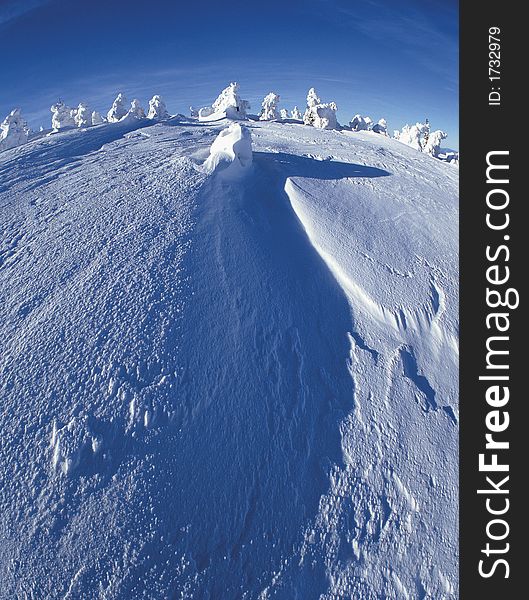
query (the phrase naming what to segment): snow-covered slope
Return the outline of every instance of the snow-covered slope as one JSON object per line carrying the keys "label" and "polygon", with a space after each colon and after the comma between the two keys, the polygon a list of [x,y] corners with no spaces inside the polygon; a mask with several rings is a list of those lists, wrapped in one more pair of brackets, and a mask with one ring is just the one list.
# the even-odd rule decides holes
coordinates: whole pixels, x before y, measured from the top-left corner
{"label": "snow-covered slope", "polygon": [[213,125],[173,120],[160,124],[143,121],[112,124],[45,137],[0,154],[0,402],[0,598],[260,598],[309,599],[457,598],[457,169],[380,135],[321,130],[294,123],[250,123],[254,161],[238,178],[228,179],[202,166],[225,121]]}

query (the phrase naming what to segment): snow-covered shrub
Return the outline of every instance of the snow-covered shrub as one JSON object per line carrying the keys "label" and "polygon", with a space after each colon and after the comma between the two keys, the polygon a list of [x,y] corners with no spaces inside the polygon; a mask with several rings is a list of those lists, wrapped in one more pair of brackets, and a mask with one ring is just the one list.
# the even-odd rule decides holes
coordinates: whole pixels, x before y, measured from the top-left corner
{"label": "snow-covered shrub", "polygon": [[433,157],[438,158],[439,156],[441,145],[441,141],[447,138],[447,133],[440,130],[437,130],[429,134],[428,138],[424,147],[423,151]]}
{"label": "snow-covered shrub", "polygon": [[91,116],[92,124],[93,125],[98,125],[104,123],[105,121],[101,115],[98,111],[93,111]]}
{"label": "snow-covered shrub", "polygon": [[108,122],[113,123],[117,122],[127,115],[128,111],[126,107],[128,103],[127,99],[123,93],[119,93],[113,103],[110,109],[107,114],[107,118]]}
{"label": "snow-covered shrub", "polygon": [[213,143],[210,149],[210,154],[204,165],[206,172],[210,173],[217,172],[228,178],[236,177],[243,173],[252,163],[252,144],[250,131],[245,127],[237,123],[233,123],[228,127],[221,131]]}
{"label": "snow-covered shrub", "polygon": [[196,108],[192,106],[189,107],[190,115],[191,117],[195,117],[195,118],[199,116],[199,110]]}
{"label": "snow-covered shrub", "polygon": [[401,132],[399,131],[401,130],[394,130],[393,135],[393,139],[399,140]]}
{"label": "snow-covered shrub", "polygon": [[74,121],[77,127],[87,127],[92,125],[92,112],[89,108],[85,102],[80,102],[75,112]]}
{"label": "snow-covered shrub", "polygon": [[266,95],[262,103],[262,109],[260,115],[260,120],[266,120],[266,121],[278,119],[279,117],[278,105],[280,100],[280,96],[274,92],[270,92],[270,93]]}
{"label": "snow-covered shrub", "polygon": [[19,146],[27,142],[29,134],[29,129],[26,122],[21,115],[21,110],[15,107],[0,125],[0,151]]}
{"label": "snow-covered shrub", "polygon": [[381,118],[376,124],[372,126],[371,130],[376,133],[387,136],[387,123],[385,119]]}
{"label": "snow-covered shrub", "polygon": [[280,118],[284,120],[285,119],[289,119],[289,113],[287,109],[283,108],[284,109],[280,109]]}
{"label": "snow-covered shrub", "polygon": [[301,112],[299,110],[297,106],[295,106],[292,111],[291,115],[292,119],[301,120],[299,121],[303,120],[303,116]]}
{"label": "snow-covered shrub", "polygon": [[246,119],[246,112],[250,107],[249,102],[241,98],[239,94],[239,84],[233,81],[221,92],[211,107],[205,107],[199,110],[199,120],[215,120],[226,117],[232,119]]}
{"label": "snow-covered shrub", "polygon": [[166,108],[165,103],[163,99],[160,95],[154,95],[149,102],[149,110],[147,116],[147,118],[155,120],[161,120],[169,118],[169,114]]}
{"label": "snow-covered shrub", "polygon": [[59,101],[52,105],[50,109],[52,114],[52,129],[56,131],[67,128],[76,126],[75,118],[76,110],[72,109],[59,100]]}

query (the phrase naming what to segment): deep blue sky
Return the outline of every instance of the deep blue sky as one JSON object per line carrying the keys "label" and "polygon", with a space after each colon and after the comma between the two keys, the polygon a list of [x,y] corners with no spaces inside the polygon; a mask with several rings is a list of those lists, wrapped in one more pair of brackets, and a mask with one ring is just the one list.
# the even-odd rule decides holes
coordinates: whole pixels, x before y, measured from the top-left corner
{"label": "deep blue sky", "polygon": [[307,89],[314,85],[323,101],[337,101],[339,121],[346,124],[355,113],[388,119],[389,131],[428,117],[433,127],[448,131],[447,147],[458,148],[458,0],[288,0],[284,1],[194,0],[122,0],[0,0],[0,53],[1,59],[0,120],[15,106],[21,107],[31,127],[50,126],[49,105],[59,97],[74,107],[81,99],[102,112],[107,112],[117,91],[124,91],[129,99],[137,96],[144,105],[155,92],[164,95],[169,111],[188,114],[188,107],[208,105],[231,80],[241,83],[241,95],[252,103],[252,112],[258,112],[262,97],[271,90],[280,94],[284,108],[304,107]]}

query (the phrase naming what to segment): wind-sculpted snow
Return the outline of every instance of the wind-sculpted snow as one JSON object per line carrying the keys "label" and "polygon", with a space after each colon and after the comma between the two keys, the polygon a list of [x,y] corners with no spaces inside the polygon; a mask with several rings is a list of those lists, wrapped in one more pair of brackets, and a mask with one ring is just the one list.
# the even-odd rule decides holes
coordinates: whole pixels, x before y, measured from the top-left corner
{"label": "wind-sculpted snow", "polygon": [[[246,128],[173,119],[161,123],[132,119],[38,139],[0,154],[0,291],[2,434],[0,445],[0,598],[326,598],[457,598],[457,169],[375,133],[325,131],[297,124],[253,122]],[[243,177],[219,177],[223,170],[203,168],[216,149],[235,154],[242,141],[247,162]]]}

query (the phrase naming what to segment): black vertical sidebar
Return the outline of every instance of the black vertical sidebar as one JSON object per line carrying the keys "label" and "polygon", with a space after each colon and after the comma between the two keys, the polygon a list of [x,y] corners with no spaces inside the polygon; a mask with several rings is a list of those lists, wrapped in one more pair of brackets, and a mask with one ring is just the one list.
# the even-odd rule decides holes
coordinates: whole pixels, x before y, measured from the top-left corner
{"label": "black vertical sidebar", "polygon": [[[524,35],[519,5],[513,2],[460,0],[460,298],[461,334],[460,381],[460,597],[464,600],[505,600],[527,596],[524,579],[529,578],[529,565],[525,566],[527,524],[522,515],[529,503],[524,491],[529,453],[529,432],[525,415],[527,395],[522,379],[529,366],[525,366],[525,339],[528,333],[525,296],[521,288],[528,271],[525,261],[528,253],[529,238],[523,216],[528,199],[520,184],[529,174],[529,167],[521,167],[526,153],[523,147],[528,128],[522,102],[527,81],[528,31]],[[490,169],[487,183],[487,157],[496,167]],[[511,289],[519,293],[519,306],[515,307],[517,295]],[[480,453],[485,470],[480,470]]]}

